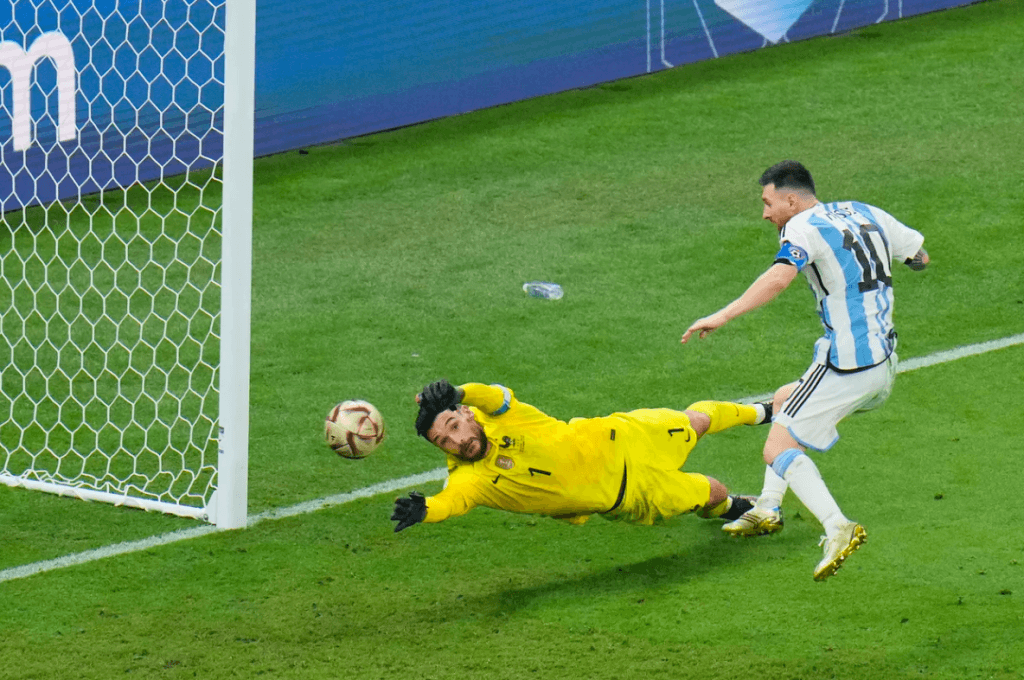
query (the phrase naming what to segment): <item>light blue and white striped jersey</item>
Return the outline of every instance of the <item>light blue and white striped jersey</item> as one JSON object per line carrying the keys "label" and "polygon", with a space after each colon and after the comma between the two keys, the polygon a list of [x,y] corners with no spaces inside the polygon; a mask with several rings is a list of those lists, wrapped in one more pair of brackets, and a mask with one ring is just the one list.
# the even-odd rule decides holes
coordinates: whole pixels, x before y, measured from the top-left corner
{"label": "light blue and white striped jersey", "polygon": [[780,232],[780,250],[774,262],[792,264],[804,273],[816,300],[825,335],[815,344],[815,359],[842,371],[853,371],[876,365],[886,360],[896,346],[892,319],[893,305],[891,261],[903,261],[914,256],[922,246],[924,238],[919,232],[906,226],[881,209],[860,202],[844,201],[818,204],[790,219]]}

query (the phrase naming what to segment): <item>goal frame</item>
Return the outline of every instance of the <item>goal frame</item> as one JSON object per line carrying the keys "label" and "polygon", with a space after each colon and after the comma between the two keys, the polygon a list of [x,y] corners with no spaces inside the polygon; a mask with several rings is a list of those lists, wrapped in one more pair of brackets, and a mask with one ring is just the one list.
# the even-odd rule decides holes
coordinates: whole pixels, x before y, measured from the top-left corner
{"label": "goal frame", "polygon": [[256,0],[224,0],[225,19],[224,38],[224,79],[221,225],[222,229],[221,263],[220,362],[218,368],[218,450],[215,488],[203,508],[33,479],[0,472],[0,484],[88,500],[200,519],[223,529],[244,528],[247,523],[251,311],[252,224]]}
{"label": "goal frame", "polygon": [[243,528],[247,521],[251,310],[252,227],[256,0],[226,0],[225,55],[225,98],[222,217],[223,221],[220,381],[219,388],[219,444],[217,470],[217,488],[208,505],[207,520],[224,529]]}

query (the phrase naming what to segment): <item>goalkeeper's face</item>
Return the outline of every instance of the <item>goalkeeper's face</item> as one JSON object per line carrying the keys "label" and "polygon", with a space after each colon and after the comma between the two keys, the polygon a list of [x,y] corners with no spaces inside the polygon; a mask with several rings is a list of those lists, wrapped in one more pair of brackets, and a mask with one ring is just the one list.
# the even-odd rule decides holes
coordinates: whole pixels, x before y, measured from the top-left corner
{"label": "goalkeeper's face", "polygon": [[483,428],[475,419],[472,410],[464,405],[459,405],[455,411],[444,410],[437,415],[431,428],[428,432],[428,439],[440,449],[465,461],[475,461],[485,457],[489,444]]}

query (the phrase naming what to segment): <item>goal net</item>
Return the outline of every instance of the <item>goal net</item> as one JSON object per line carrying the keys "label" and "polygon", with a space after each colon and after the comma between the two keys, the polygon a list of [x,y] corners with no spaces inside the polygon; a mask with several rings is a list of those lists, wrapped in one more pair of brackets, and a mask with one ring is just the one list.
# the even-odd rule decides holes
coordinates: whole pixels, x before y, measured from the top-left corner
{"label": "goal net", "polygon": [[249,236],[251,232],[252,44],[254,0],[177,0],[117,2],[102,0],[15,0],[0,10],[0,483],[189,516],[230,527],[245,523],[248,369]]}

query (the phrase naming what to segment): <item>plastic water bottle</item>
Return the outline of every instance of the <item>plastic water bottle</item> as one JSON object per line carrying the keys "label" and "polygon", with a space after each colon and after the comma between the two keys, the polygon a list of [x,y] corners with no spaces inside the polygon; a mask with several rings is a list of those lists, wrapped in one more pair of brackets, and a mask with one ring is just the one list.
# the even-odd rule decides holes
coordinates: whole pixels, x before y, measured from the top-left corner
{"label": "plastic water bottle", "polygon": [[545,299],[557,300],[563,298],[564,292],[560,285],[550,282],[534,281],[523,284],[523,289],[529,296]]}

